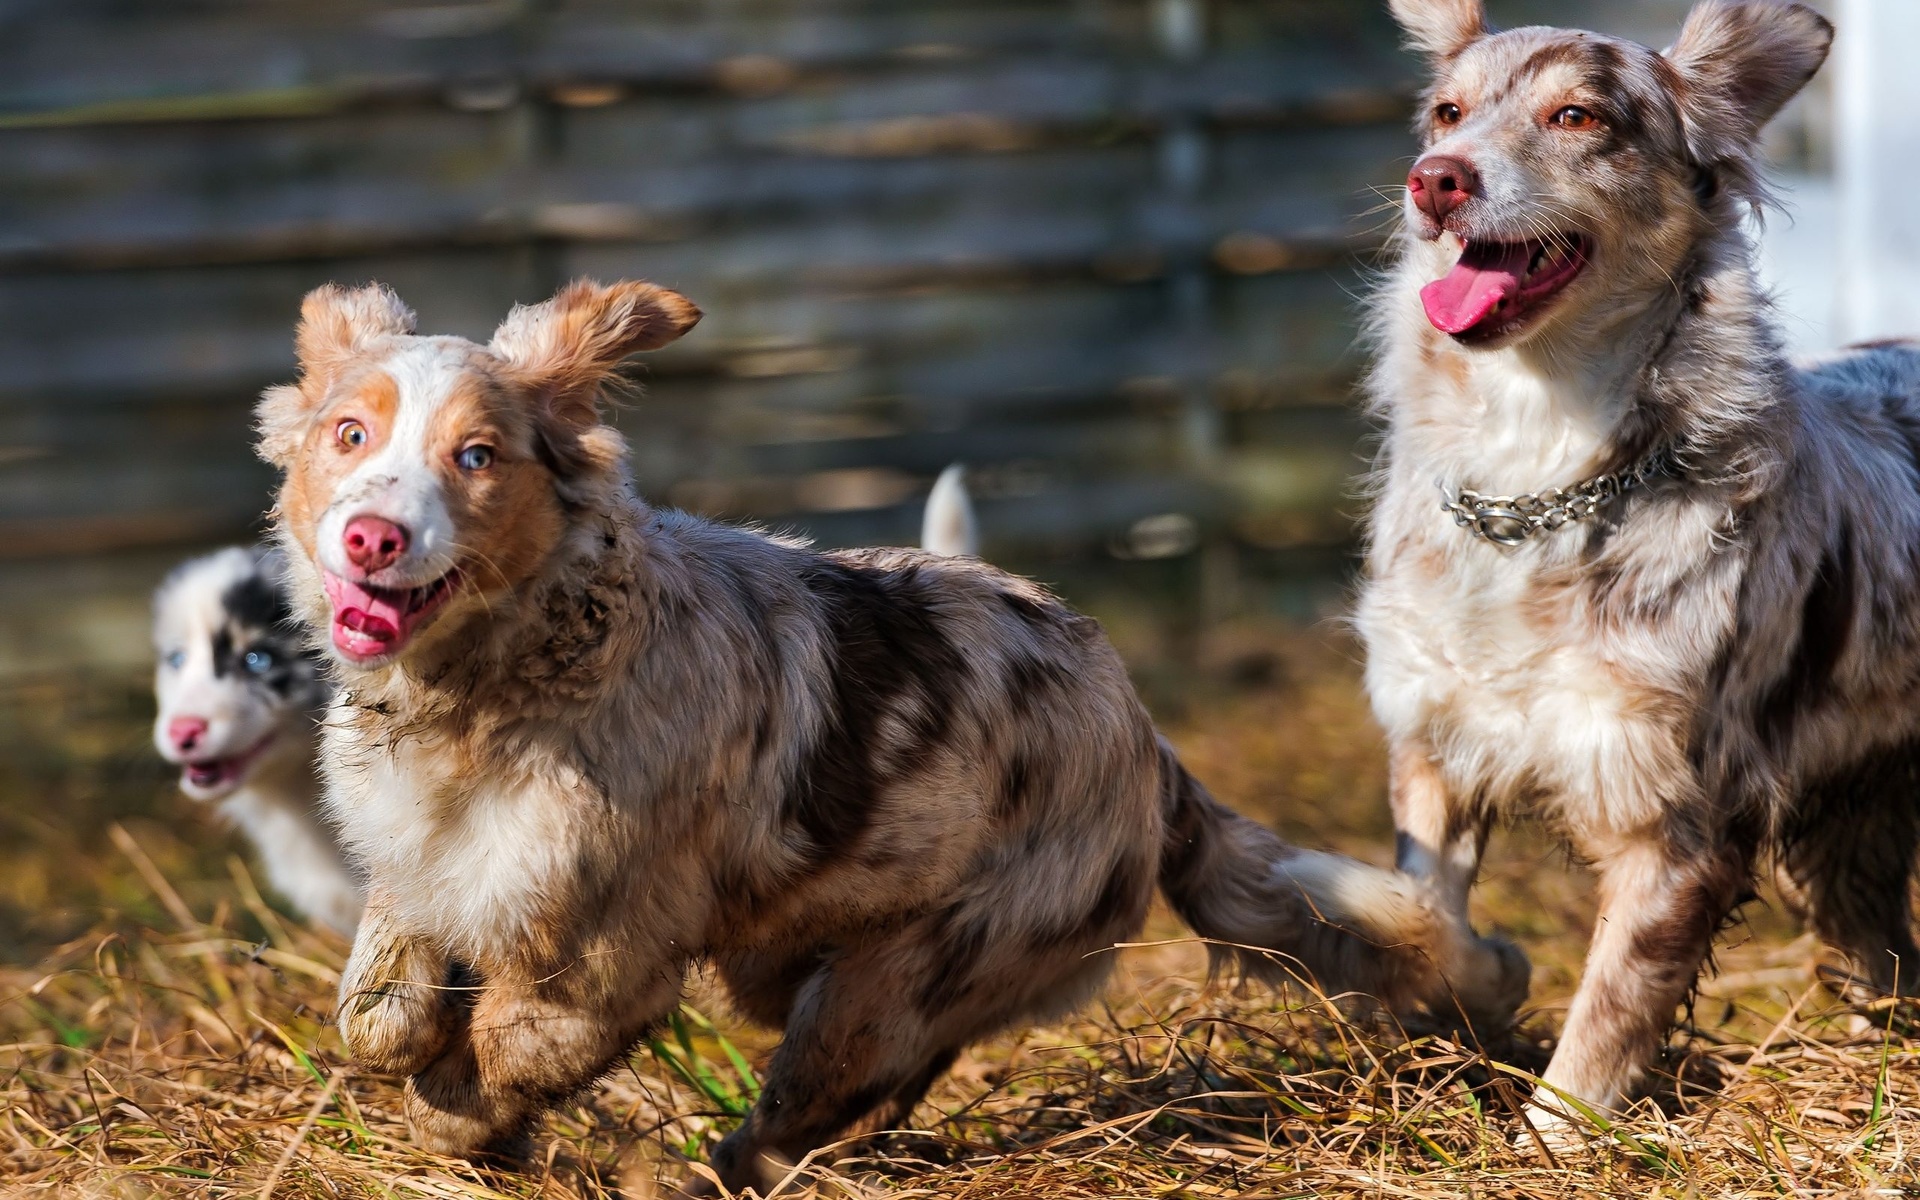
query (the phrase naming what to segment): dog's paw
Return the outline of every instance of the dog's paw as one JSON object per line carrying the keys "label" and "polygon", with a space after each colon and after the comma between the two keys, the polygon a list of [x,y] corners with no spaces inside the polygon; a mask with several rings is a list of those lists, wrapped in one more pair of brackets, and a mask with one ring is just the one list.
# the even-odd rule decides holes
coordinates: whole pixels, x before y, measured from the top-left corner
{"label": "dog's paw", "polygon": [[360,1004],[351,1002],[343,1009],[340,1024],[343,1041],[353,1060],[368,1070],[389,1075],[411,1075],[428,1065],[447,1044],[449,1023],[426,1006],[388,997],[373,997]]}
{"label": "dog's paw", "polygon": [[366,973],[360,987],[350,991],[343,988],[339,1022],[346,1049],[362,1066],[385,1074],[410,1075],[424,1068],[444,1051],[465,1008],[452,1002],[444,988]]}
{"label": "dog's paw", "polygon": [[1543,1106],[1537,1097],[1528,1103],[1522,1115],[1522,1124],[1514,1129],[1508,1141],[1518,1150],[1538,1154],[1543,1151],[1554,1158],[1568,1157],[1586,1149],[1592,1141],[1591,1131],[1560,1112]]}
{"label": "dog's paw", "polygon": [[377,936],[378,930],[363,929],[342,979],[338,1021],[347,1051],[365,1068],[388,1074],[409,1075],[420,1070],[442,1052],[466,1009],[463,970],[413,938]]}
{"label": "dog's paw", "polygon": [[1530,994],[1531,963],[1519,946],[1498,935],[1475,936],[1470,952],[1474,961],[1470,978],[1475,984],[1460,996],[1466,1013],[1477,1028],[1488,1034],[1503,1032],[1511,1027],[1518,1012]]}
{"label": "dog's paw", "polygon": [[468,1063],[455,1056],[439,1059],[407,1080],[402,1108],[416,1144],[440,1154],[510,1167],[532,1152],[521,1114],[502,1111],[496,1100],[482,1095]]}

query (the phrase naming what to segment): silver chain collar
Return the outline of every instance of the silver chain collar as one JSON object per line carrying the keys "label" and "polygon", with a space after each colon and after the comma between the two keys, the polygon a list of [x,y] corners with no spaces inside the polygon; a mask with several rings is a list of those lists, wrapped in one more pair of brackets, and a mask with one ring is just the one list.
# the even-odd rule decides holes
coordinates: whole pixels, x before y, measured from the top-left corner
{"label": "silver chain collar", "polygon": [[1470,489],[1462,489],[1455,495],[1448,495],[1444,484],[1439,484],[1444,496],[1441,506],[1458,525],[1478,537],[1506,548],[1520,545],[1539,533],[1554,531],[1569,523],[1590,518],[1614,501],[1667,470],[1670,463],[1668,449],[1663,447],[1646,455],[1621,471],[1597,475],[1567,487],[1507,496],[1489,496]]}

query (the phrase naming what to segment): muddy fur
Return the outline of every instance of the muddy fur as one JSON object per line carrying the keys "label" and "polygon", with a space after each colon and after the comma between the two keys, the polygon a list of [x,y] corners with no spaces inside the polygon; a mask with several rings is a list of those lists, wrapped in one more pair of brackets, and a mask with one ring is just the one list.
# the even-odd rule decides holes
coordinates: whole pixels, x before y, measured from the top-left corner
{"label": "muddy fur", "polygon": [[[1369,650],[1369,692],[1394,749],[1393,798],[1403,865],[1464,907],[1489,822],[1525,810],[1553,820],[1600,875],[1601,920],[1534,1118],[1551,1126],[1557,1090],[1604,1109],[1622,1103],[1640,1080],[1723,920],[1771,856],[1821,934],[1850,957],[1862,985],[1886,989],[1917,974],[1907,896],[1916,843],[1915,738],[1920,696],[1920,352],[1903,343],[1863,347],[1796,369],[1783,360],[1772,312],[1754,277],[1746,217],[1763,196],[1754,156],[1759,129],[1822,62],[1832,30],[1804,6],[1766,2],[1701,4],[1665,54],[1610,37],[1552,28],[1487,32],[1477,2],[1396,0],[1393,7],[1434,68],[1418,123],[1427,152],[1475,164],[1476,192],[1437,223],[1410,198],[1399,260],[1376,297],[1373,399],[1387,426],[1359,625]],[[1447,274],[1465,239],[1497,242],[1574,233],[1592,239],[1589,265],[1530,326],[1487,342],[1444,335],[1422,313],[1421,287]],[[1618,469],[1663,446],[1672,467],[1598,515],[1509,549],[1474,538],[1440,509],[1442,494],[1532,492]],[[1571,104],[1594,120],[1554,121]]]}
{"label": "muddy fur", "polygon": [[[733,1188],[759,1180],[763,1155],[795,1159],[860,1121],[898,1122],[963,1046],[996,1030],[1080,1002],[1107,974],[1111,946],[1138,931],[1156,882],[1200,933],[1273,953],[1240,952],[1267,974],[1310,973],[1327,990],[1366,992],[1405,1012],[1502,1025],[1525,993],[1525,964],[1395,873],[1292,848],[1212,801],[1161,742],[1099,627],[1035,585],[972,559],[901,550],[833,552],[644,505],[629,488],[619,436],[597,419],[597,388],[625,355],[678,336],[698,314],[685,300],[644,284],[580,285],[510,317],[491,346],[413,335],[405,307],[381,289],[316,292],[303,311],[301,383],[269,392],[260,408],[264,452],[287,472],[278,507],[301,606],[323,644],[332,630],[341,685],[319,756],[333,813],[371,878],[369,907],[342,984],[341,1024],[350,1050],[370,1068],[408,1074],[407,1113],[424,1144],[454,1153],[509,1150],[542,1110],[591,1082],[674,1009],[690,965],[711,962],[745,1015],[785,1030],[754,1113],[717,1151],[714,1166]],[[367,576],[384,597],[457,577],[456,594],[390,652],[369,658],[326,594],[328,573],[356,569],[326,539],[369,512],[415,523],[405,554]],[[484,469],[459,466],[471,445],[491,447]]]}

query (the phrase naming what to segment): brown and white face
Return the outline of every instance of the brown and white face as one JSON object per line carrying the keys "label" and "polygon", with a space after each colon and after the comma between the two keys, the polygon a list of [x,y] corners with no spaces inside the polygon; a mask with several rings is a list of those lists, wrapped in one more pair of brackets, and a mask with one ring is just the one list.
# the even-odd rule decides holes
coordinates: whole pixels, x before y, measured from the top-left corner
{"label": "brown and white face", "polygon": [[1758,132],[1823,62],[1832,33],[1827,21],[1803,5],[1765,0],[1707,0],[1693,9],[1675,46],[1663,54],[1621,39],[1580,31],[1535,27],[1489,31],[1480,0],[1390,0],[1394,14],[1435,72],[1416,123],[1423,150],[1409,174],[1404,209],[1409,229],[1430,246],[1420,263],[1437,274],[1420,294],[1430,324],[1464,344],[1510,345],[1596,314],[1633,315],[1672,284],[1700,239],[1739,214],[1733,201],[1759,199],[1752,158]]}
{"label": "brown and white face", "polygon": [[486,347],[459,338],[414,336],[412,314],[387,289],[323,287],[306,297],[297,342],[302,372],[300,384],[269,389],[258,408],[262,455],[286,471],[278,505],[285,530],[317,571],[326,598],[332,651],[349,665],[371,667],[396,661],[426,640],[430,630],[449,631],[485,608],[487,596],[511,589],[535,574],[566,534],[568,489],[584,474],[618,471],[622,443],[598,418],[599,388],[625,356],[674,341],[698,320],[699,310],[679,295],[641,282],[602,286],[582,280],[543,304],[514,310]]}

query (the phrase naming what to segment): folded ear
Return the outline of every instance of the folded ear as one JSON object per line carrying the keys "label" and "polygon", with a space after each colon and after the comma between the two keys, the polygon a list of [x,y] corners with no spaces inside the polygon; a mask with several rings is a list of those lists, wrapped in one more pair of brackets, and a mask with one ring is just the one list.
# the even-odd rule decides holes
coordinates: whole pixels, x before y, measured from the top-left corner
{"label": "folded ear", "polygon": [[302,378],[298,385],[279,385],[266,390],[256,408],[257,451],[266,461],[284,467],[300,443],[307,417],[323,402],[332,380],[352,358],[387,338],[413,332],[415,316],[386,285],[373,284],[351,289],[328,283],[306,294],[294,342]]}
{"label": "folded ear", "polygon": [[492,351],[506,361],[514,374],[542,397],[550,413],[576,428],[596,423],[600,387],[623,359],[634,353],[656,349],[681,337],[701,318],[701,311],[681,295],[645,282],[624,281],[605,286],[585,279],[573,282],[546,302],[514,309],[497,330],[491,342]]}
{"label": "folded ear", "polygon": [[329,377],[347,360],[385,338],[412,333],[416,317],[389,287],[375,283],[351,290],[331,283],[310,291],[302,302],[301,318],[296,334],[296,350],[304,377]]}
{"label": "folded ear", "polygon": [[1389,0],[1390,11],[1405,33],[1408,45],[1433,60],[1442,61],[1452,58],[1488,32],[1483,0]]}
{"label": "folded ear", "polygon": [[1679,98],[1691,151],[1703,166],[1711,167],[1723,159],[1745,156],[1761,130],[1816,72],[1828,54],[1834,26],[1807,5],[1776,0],[1704,0],[1691,9],[1678,40],[1665,54],[1684,83]]}

